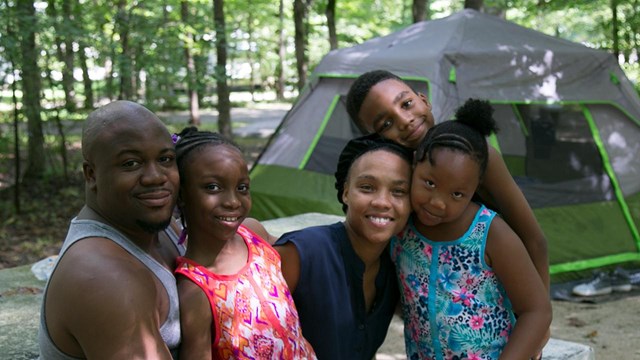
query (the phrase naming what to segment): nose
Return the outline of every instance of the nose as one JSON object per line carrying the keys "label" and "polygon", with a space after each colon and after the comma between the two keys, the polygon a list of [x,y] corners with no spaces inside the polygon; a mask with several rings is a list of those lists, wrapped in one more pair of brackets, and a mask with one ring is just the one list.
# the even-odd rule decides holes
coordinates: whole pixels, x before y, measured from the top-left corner
{"label": "nose", "polygon": [[444,201],[440,195],[438,194],[433,194],[429,202],[433,207],[440,210],[444,210],[446,207],[446,205]]}
{"label": "nose", "polygon": [[150,162],[145,168],[144,172],[141,178],[141,183],[146,186],[151,186],[156,185],[163,184],[167,181],[168,177],[167,176],[166,169],[159,164],[155,162]]}
{"label": "nose", "polygon": [[223,200],[223,205],[225,208],[234,209],[238,208],[240,205],[240,200],[238,196],[235,191],[228,191]]}
{"label": "nose", "polygon": [[386,191],[381,191],[376,194],[372,201],[372,206],[375,208],[382,209],[386,209],[390,208],[391,204],[390,197],[391,196],[390,192]]}
{"label": "nose", "polygon": [[407,129],[410,124],[414,121],[414,118],[412,114],[407,111],[402,110],[398,110],[395,115],[397,124],[398,124],[399,129],[403,130]]}

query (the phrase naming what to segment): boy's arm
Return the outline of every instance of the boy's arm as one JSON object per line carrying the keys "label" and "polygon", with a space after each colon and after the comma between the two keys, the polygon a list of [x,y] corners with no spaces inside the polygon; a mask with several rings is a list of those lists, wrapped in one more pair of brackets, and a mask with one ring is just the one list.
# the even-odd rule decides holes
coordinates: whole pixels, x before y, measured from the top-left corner
{"label": "boy's arm", "polygon": [[184,359],[197,359],[208,360],[212,359],[212,344],[214,337],[212,323],[212,318],[211,307],[208,299],[202,290],[195,284],[181,275],[177,275],[178,279],[178,289],[180,305],[180,319],[182,336],[182,340],[180,348],[179,358]]}
{"label": "boy's arm", "polygon": [[499,359],[528,359],[537,355],[546,341],[547,332],[551,323],[552,316],[551,303],[547,292],[526,250],[518,237],[501,218],[495,217],[489,230],[486,247],[486,254],[490,265],[503,285],[510,301],[513,306],[514,313],[518,316],[517,321],[510,335],[509,340]]}
{"label": "boy's arm", "polygon": [[519,237],[524,245],[539,275],[548,291],[550,285],[547,246],[547,242],[543,232],[522,192],[513,179],[506,166],[501,156],[493,147],[489,145],[489,159],[484,179],[478,192],[483,200],[496,207],[501,216]]}

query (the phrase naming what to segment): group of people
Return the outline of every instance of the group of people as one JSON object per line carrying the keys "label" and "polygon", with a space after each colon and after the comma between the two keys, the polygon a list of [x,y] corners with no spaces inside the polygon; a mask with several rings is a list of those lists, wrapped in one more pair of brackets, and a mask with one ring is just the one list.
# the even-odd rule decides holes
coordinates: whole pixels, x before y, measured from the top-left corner
{"label": "group of people", "polygon": [[500,155],[484,139],[496,128],[488,101],[470,100],[456,112],[456,120],[435,124],[428,99],[389,71],[379,70],[365,73],[355,80],[346,99],[349,116],[368,135],[349,141],[341,153],[335,172],[337,197],[346,215],[343,222],[297,230],[275,238],[255,219],[247,218],[251,208],[250,183],[247,165],[239,148],[224,136],[190,127],[172,136],[154,114],[136,102],[116,101],[91,112],[83,127],[82,146],[86,204],[71,224],[57,264],[44,291],[39,338],[42,359],[112,358],[144,359],[372,359],[384,340],[393,315],[400,304],[405,325],[405,342],[408,359],[538,359],[548,338],[551,319],[546,240],[524,196],[511,177]]}

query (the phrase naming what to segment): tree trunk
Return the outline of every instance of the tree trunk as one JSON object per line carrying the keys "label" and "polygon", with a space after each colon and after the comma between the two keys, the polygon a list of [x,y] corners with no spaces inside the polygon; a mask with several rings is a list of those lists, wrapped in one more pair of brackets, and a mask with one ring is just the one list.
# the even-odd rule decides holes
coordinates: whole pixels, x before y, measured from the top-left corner
{"label": "tree trunk", "polygon": [[330,50],[334,50],[338,48],[338,44],[336,28],[335,21],[335,12],[336,0],[328,0],[326,9],[325,14],[326,14],[328,30],[329,34],[329,40]]}
{"label": "tree trunk", "polygon": [[278,62],[276,68],[276,81],[275,85],[276,93],[276,98],[281,101],[285,99],[284,95],[285,87],[284,65],[285,63],[285,45],[284,22],[284,0],[279,0],[279,14],[278,37]]}
{"label": "tree trunk", "polygon": [[[81,35],[79,39],[79,47],[78,58],[83,75],[84,105],[82,106],[86,109],[92,109],[94,104],[93,83],[90,77],[88,69],[86,52],[88,48],[86,44],[85,38]],[[84,34],[83,15],[81,11],[82,10],[81,5],[78,0],[74,0],[74,13],[78,31]]]}
{"label": "tree trunk", "polygon": [[62,86],[65,99],[65,109],[70,112],[75,111],[75,93],[73,88],[74,84],[73,71],[73,62],[74,58],[73,49],[73,43],[71,37],[73,22],[73,17],[70,4],[68,0],[63,0],[63,19],[69,19],[65,22],[59,18],[58,11],[55,0],[48,0],[46,11],[52,22],[55,34],[54,40],[56,47],[56,55],[59,61],[63,63],[62,72]]}
{"label": "tree trunk", "polygon": [[[254,65],[255,61],[252,57],[253,51],[253,19],[253,11],[249,11],[247,15],[247,31],[248,35],[249,51],[247,51],[247,62],[250,67],[250,71],[249,88],[252,101],[255,101],[255,67]],[[248,0],[248,4],[249,8],[253,8],[252,0]]]}
{"label": "tree trunk", "polygon": [[121,52],[118,60],[119,66],[120,90],[118,99],[126,99],[131,100],[133,97],[132,80],[131,51],[129,43],[129,16],[126,8],[127,0],[119,0],[117,6],[118,8],[116,18],[116,27],[120,38]]}
{"label": "tree trunk", "polygon": [[[193,41],[193,37],[190,32],[185,34],[184,47],[184,51],[186,66],[186,77],[188,90],[190,115],[189,124],[196,126],[200,126],[200,119],[198,97],[196,78],[195,79],[196,72],[194,60],[192,54],[191,48]],[[188,1],[182,0],[181,3],[181,19],[184,25],[185,26],[189,26],[189,12]]]}
{"label": "tree trunk", "polygon": [[86,53],[85,52],[87,48],[83,43],[81,43],[79,53],[79,60],[80,64],[83,74],[83,79],[84,95],[85,95],[83,108],[88,109],[93,109],[94,99],[92,86],[93,84],[89,74],[87,63]]}
{"label": "tree trunk", "polygon": [[218,115],[218,129],[220,133],[230,139],[232,138],[231,116],[230,115],[231,106],[229,96],[229,89],[227,81],[226,67],[227,63],[227,52],[226,29],[224,10],[224,0],[213,0],[214,20],[214,26],[216,30],[216,46],[217,60],[215,68],[218,101],[217,105]]}
{"label": "tree trunk", "polygon": [[428,5],[428,0],[413,0],[412,7],[412,13],[413,23],[415,23],[423,21],[427,19],[428,17],[427,11]]}
{"label": "tree trunk", "polygon": [[[13,49],[5,52],[5,55],[9,60],[12,78],[11,87],[12,94],[13,116],[14,155],[14,170],[15,174],[14,179],[14,187],[13,198],[16,214],[20,214],[21,210],[20,195],[21,186],[20,185],[21,163],[20,148],[19,125],[19,112],[17,94],[16,67],[16,63],[15,59],[17,55],[15,52],[17,50]],[[7,21],[7,37],[14,42],[16,39],[16,34],[12,23]],[[5,8],[9,11],[11,10],[5,0]]]}
{"label": "tree trunk", "polygon": [[612,50],[615,57],[616,61],[619,61],[620,50],[619,43],[619,33],[618,29],[619,25],[618,14],[617,7],[618,9],[618,0],[611,0],[610,4],[611,8],[612,16],[612,32],[613,48]]}
{"label": "tree trunk", "polygon": [[307,15],[311,0],[294,0],[294,14],[295,36],[294,35],[295,43],[295,50],[298,78],[298,89],[300,93],[306,83],[308,66],[307,49],[307,43],[308,39],[307,34]]}
{"label": "tree trunk", "polygon": [[[58,132],[59,140],[60,141],[59,146],[60,155],[62,160],[62,166],[64,179],[65,183],[68,183],[68,162],[66,144],[66,135],[64,132],[62,122],[60,118],[60,108],[56,105],[52,110],[54,113],[54,117],[56,128]],[[48,53],[45,52],[46,65],[46,79],[48,80],[49,86],[52,90],[56,88],[54,81],[51,75],[50,57]],[[51,169],[55,170],[55,161],[53,161],[53,157],[49,152],[50,158]],[[43,93],[42,98],[46,99]]]}
{"label": "tree trunk", "polygon": [[21,36],[20,45],[22,56],[22,72],[21,72],[23,96],[22,101],[25,114],[28,120],[28,160],[24,178],[25,181],[39,180],[43,178],[45,160],[44,141],[41,116],[40,93],[41,86],[40,71],[37,63],[38,55],[38,51],[35,40],[35,32],[37,25],[34,2],[32,1],[17,1],[16,4],[19,32]]}
{"label": "tree trunk", "polygon": [[69,112],[74,112],[76,109],[74,84],[75,80],[73,75],[74,69],[73,33],[74,28],[76,25],[76,20],[72,11],[72,5],[70,0],[63,0],[62,5],[62,12],[64,21],[63,24],[64,47],[63,58],[64,65],[62,82],[65,95],[65,109]]}
{"label": "tree trunk", "polygon": [[14,207],[16,211],[16,214],[20,214],[21,210],[20,195],[20,179],[21,167],[20,148],[19,125],[19,117],[18,102],[16,94],[15,64],[12,58],[11,61],[11,67],[14,78],[12,82],[12,91],[13,113],[14,119],[13,123],[14,127],[14,169],[15,173],[14,186]]}
{"label": "tree trunk", "polygon": [[482,0],[465,0],[464,3],[464,8],[467,9],[467,8],[476,10],[480,12],[481,11],[482,11],[484,1]]}

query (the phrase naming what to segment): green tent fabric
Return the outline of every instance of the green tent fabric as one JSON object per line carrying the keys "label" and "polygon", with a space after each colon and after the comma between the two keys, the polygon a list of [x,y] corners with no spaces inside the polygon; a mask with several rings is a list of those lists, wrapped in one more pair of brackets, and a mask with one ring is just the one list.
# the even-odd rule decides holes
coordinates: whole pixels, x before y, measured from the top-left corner
{"label": "green tent fabric", "polygon": [[334,50],[327,54],[315,69],[308,84],[285,117],[251,171],[253,206],[252,215],[262,220],[308,212],[341,213],[334,189],[333,174],[339,153],[348,140],[361,134],[348,118],[345,107],[345,96],[353,80],[364,71],[386,69],[396,73],[431,100],[436,121],[450,120],[458,106],[470,97],[488,99],[493,105],[500,132],[490,138],[491,144],[500,151],[511,173],[531,205],[548,239],[551,272],[555,279],[567,279],[595,268],[640,261],[640,100],[632,85],[611,54],[537,32],[498,18],[471,10],[465,10],[445,18],[417,23],[399,31],[349,48]]}

